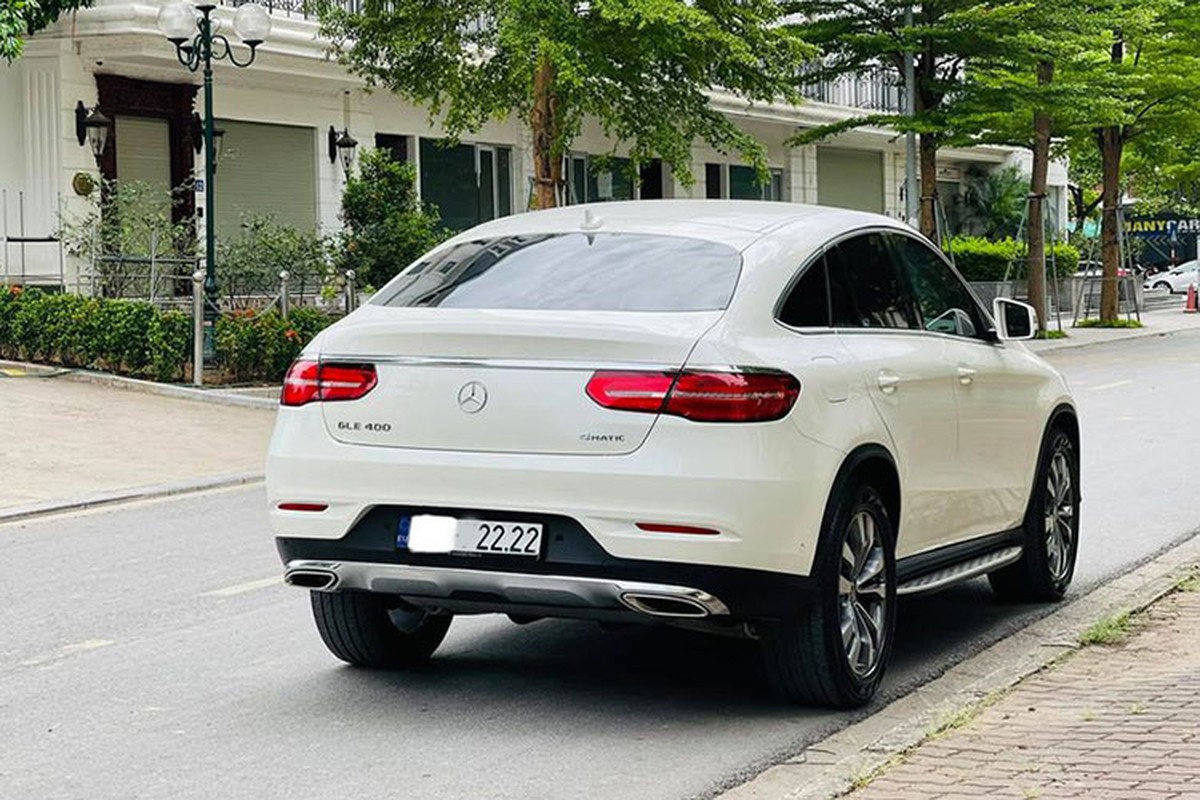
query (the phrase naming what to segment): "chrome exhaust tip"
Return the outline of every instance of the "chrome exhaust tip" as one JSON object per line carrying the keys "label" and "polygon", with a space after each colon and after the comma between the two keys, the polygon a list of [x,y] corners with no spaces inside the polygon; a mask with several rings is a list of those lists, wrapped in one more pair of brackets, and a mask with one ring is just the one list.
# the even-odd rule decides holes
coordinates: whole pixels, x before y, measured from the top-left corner
{"label": "chrome exhaust tip", "polygon": [[688,618],[695,619],[707,617],[711,612],[703,603],[691,597],[675,595],[629,592],[625,592],[620,597],[621,602],[633,611],[650,616],[670,618]]}
{"label": "chrome exhaust tip", "polygon": [[309,569],[295,569],[285,572],[284,580],[287,585],[319,591],[332,591],[338,583],[338,576],[332,571]]}

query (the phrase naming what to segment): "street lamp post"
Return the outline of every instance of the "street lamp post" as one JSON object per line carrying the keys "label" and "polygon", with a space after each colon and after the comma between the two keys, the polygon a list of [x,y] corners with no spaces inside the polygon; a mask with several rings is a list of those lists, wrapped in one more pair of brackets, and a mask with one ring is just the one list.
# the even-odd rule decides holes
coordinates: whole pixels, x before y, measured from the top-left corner
{"label": "street lamp post", "polygon": [[190,71],[195,72],[202,69],[204,92],[203,134],[205,159],[204,193],[205,197],[205,252],[204,303],[205,335],[204,356],[211,359],[213,353],[213,328],[218,312],[217,283],[215,273],[214,175],[215,163],[212,61],[226,60],[236,67],[248,67],[254,62],[258,47],[270,33],[271,23],[269,13],[258,3],[247,3],[239,6],[235,14],[233,26],[238,37],[249,49],[249,57],[239,61],[228,38],[220,32],[211,15],[217,6],[210,2],[193,3],[186,0],[177,0],[164,6],[158,16],[159,29],[168,40],[175,45],[178,59]]}

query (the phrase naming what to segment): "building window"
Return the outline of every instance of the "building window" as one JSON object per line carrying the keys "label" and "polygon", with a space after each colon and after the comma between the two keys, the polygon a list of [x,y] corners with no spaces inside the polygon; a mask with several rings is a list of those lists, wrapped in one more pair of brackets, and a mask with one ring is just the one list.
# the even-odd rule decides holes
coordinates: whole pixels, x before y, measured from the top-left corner
{"label": "building window", "polygon": [[565,176],[567,187],[566,204],[639,199],[658,199],[664,196],[664,170],[661,160],[655,159],[639,168],[639,179],[636,184],[631,180],[629,159],[616,157],[599,158],[586,154],[572,154],[566,160]]}
{"label": "building window", "polygon": [[705,164],[706,187],[706,198],[711,199],[741,199],[779,201],[784,200],[783,185],[783,170],[778,168],[769,168],[769,181],[765,184],[760,184],[755,169],[742,164],[709,163]]}
{"label": "building window", "polygon": [[456,230],[464,230],[486,221],[512,213],[512,148],[478,144],[445,145],[444,140],[421,138],[419,147],[421,196],[423,200],[436,206],[445,225]]}
{"label": "building window", "polygon": [[411,148],[409,136],[378,133],[375,137],[375,145],[377,149],[387,151],[394,161],[403,163],[410,161]]}

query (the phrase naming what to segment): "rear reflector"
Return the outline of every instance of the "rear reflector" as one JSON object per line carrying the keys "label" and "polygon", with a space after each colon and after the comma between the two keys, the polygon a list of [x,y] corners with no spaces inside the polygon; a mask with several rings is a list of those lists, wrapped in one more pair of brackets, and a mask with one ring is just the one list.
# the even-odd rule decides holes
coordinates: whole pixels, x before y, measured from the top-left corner
{"label": "rear reflector", "polygon": [[328,504],[290,502],[287,502],[278,504],[278,509],[288,511],[311,512],[322,512],[328,509]]}
{"label": "rear reflector", "polygon": [[740,371],[706,371],[686,370],[676,373],[661,372],[605,371],[595,372],[587,386],[587,395],[601,406],[617,410],[668,414],[696,421],[713,422],[759,422],[776,420],[786,416],[799,396],[801,388],[799,381],[788,373],[770,370]]}
{"label": "rear reflector", "polygon": [[300,406],[310,402],[354,400],[363,397],[375,387],[377,379],[375,367],[371,364],[351,364],[305,360],[296,360],[290,367],[284,380],[280,403],[286,406]]}
{"label": "rear reflector", "polygon": [[637,522],[636,527],[646,532],[669,533],[699,535],[719,535],[719,531],[712,529],[692,526],[657,523],[649,523]]}

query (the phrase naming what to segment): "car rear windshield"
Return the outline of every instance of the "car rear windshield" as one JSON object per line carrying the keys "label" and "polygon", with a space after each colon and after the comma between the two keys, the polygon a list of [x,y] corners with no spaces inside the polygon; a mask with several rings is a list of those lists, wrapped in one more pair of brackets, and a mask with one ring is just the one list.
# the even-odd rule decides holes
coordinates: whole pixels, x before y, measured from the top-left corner
{"label": "car rear windshield", "polygon": [[442,251],[412,266],[384,287],[371,303],[394,307],[433,306],[446,308],[678,312],[726,309],[737,283],[741,262],[739,252],[728,246],[698,239],[657,235],[605,233],[562,233],[514,236],[467,242]]}

